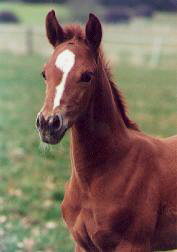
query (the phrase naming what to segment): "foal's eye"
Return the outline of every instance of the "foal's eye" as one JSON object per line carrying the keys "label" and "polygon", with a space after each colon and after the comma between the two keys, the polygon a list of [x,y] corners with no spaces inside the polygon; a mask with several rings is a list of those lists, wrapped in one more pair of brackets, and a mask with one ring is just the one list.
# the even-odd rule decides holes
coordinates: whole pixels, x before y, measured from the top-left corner
{"label": "foal's eye", "polygon": [[42,77],[46,80],[45,70],[44,72],[43,70],[41,74],[42,76]]}
{"label": "foal's eye", "polygon": [[80,80],[80,82],[90,82],[92,78],[93,74],[92,72],[86,72],[82,73]]}

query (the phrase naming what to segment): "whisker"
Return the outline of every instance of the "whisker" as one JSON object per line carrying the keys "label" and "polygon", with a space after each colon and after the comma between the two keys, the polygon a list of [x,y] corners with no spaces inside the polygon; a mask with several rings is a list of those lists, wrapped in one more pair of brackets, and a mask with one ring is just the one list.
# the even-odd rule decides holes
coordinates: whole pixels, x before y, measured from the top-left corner
{"label": "whisker", "polygon": [[43,154],[48,154],[46,153],[52,152],[52,146],[48,144],[41,141],[39,147]]}

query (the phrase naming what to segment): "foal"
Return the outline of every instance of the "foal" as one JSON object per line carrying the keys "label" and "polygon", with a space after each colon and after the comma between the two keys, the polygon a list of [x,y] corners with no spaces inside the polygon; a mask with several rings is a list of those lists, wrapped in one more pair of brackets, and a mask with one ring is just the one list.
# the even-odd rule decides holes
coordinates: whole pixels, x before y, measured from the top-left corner
{"label": "foal", "polygon": [[46,83],[46,96],[44,105],[37,118],[37,125],[42,141],[51,144],[57,144],[68,129],[72,127],[71,148],[72,174],[66,190],[62,207],[63,217],[75,241],[75,252],[149,252],[155,250],[168,250],[177,248],[177,137],[175,136],[164,140],[145,135],[138,129],[137,125],[128,118],[121,94],[114,84],[100,48],[102,36],[102,28],[100,22],[96,16],[90,14],[84,31],[78,26],[70,26],[62,28],[56,19],[55,12],[51,11],[47,14],[46,23],[47,37],[54,48],[54,52],[42,73]]}

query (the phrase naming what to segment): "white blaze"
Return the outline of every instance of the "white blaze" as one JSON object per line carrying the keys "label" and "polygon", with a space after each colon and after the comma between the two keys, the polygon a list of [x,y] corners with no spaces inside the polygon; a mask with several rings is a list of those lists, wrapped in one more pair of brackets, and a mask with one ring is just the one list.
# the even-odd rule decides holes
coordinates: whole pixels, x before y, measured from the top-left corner
{"label": "white blaze", "polygon": [[65,87],[65,85],[68,74],[71,70],[74,65],[75,61],[75,56],[73,52],[69,50],[64,50],[63,52],[58,55],[55,63],[56,67],[60,69],[63,73],[63,75],[61,81],[56,88],[56,94],[55,96],[53,109],[54,109],[61,104],[60,103]]}

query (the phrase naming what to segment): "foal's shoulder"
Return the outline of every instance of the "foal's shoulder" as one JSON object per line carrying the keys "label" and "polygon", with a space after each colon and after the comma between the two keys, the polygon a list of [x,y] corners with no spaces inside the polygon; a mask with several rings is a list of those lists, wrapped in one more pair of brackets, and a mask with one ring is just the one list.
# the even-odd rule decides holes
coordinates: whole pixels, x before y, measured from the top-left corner
{"label": "foal's shoulder", "polygon": [[166,138],[163,140],[165,144],[169,145],[170,148],[172,146],[173,147],[177,146],[177,135],[176,135]]}
{"label": "foal's shoulder", "polygon": [[174,136],[164,139],[156,137],[149,136],[144,134],[144,133],[139,132],[134,134],[134,145],[136,149],[140,152],[142,158],[141,159],[148,161],[147,163],[151,162],[158,171],[160,167],[160,172],[164,172],[168,170],[168,171],[175,170],[177,175],[177,136]]}
{"label": "foal's shoulder", "polygon": [[147,153],[148,152],[150,154],[158,155],[158,154],[163,148],[164,145],[165,147],[165,143],[159,138],[154,137],[147,135],[142,132],[137,131],[133,131],[131,135],[132,145],[137,149],[143,153]]}
{"label": "foal's shoulder", "polygon": [[165,146],[165,155],[164,157],[167,161],[169,165],[173,166],[177,173],[177,135],[175,136],[169,137],[163,140],[163,142]]}
{"label": "foal's shoulder", "polygon": [[131,143],[133,155],[137,157],[136,160],[138,159],[140,163],[143,163],[145,168],[146,165],[152,167],[152,169],[158,170],[159,164],[163,160],[165,159],[165,156],[167,156],[168,149],[167,145],[163,139],[158,138],[147,135],[142,132],[134,132],[132,138],[132,145]]}

